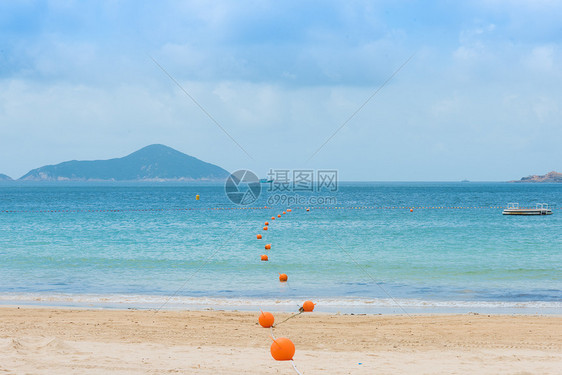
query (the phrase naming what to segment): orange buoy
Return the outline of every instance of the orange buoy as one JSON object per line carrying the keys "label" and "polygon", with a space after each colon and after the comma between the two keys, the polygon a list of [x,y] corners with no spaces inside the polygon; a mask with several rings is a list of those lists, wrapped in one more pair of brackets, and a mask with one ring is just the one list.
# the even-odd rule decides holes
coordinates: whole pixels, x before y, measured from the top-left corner
{"label": "orange buoy", "polygon": [[286,282],[288,280],[288,276],[285,274],[279,274],[279,278],[280,282]]}
{"label": "orange buoy", "polygon": [[410,212],[413,212],[413,209],[410,209]]}
{"label": "orange buoy", "polygon": [[266,244],[265,247],[266,250],[270,250],[271,248],[271,244]]}
{"label": "orange buoy", "polygon": [[268,229],[267,225],[266,227],[265,225],[263,228],[264,231],[267,231]]}
{"label": "orange buoy", "polygon": [[261,234],[257,234],[256,238],[257,236],[257,239],[262,239],[262,235]]}
{"label": "orange buoy", "polygon": [[291,340],[283,337],[281,338],[274,339],[270,349],[271,354],[274,359],[279,361],[292,360],[295,352],[295,347]]}
{"label": "orange buoy", "polygon": [[275,220],[275,219],[274,215],[272,218],[271,216],[271,220]]}
{"label": "orange buoy", "polygon": [[281,218],[281,217],[280,213],[277,217],[280,218]]}
{"label": "orange buoy", "polygon": [[315,305],[311,300],[310,302],[309,300],[304,302],[302,307],[304,312],[312,312],[314,309]]}
{"label": "orange buoy", "polygon": [[287,212],[291,212],[292,210],[291,209],[287,209]]}
{"label": "orange buoy", "polygon": [[308,212],[311,210],[308,208],[305,210]]}
{"label": "orange buoy", "polygon": [[263,327],[266,328],[270,328],[274,323],[274,315],[269,312],[265,312],[261,311],[261,313],[258,319],[259,324]]}
{"label": "orange buoy", "polygon": [[266,221],[264,225],[267,226],[269,225],[269,222]]}
{"label": "orange buoy", "polygon": [[284,212],[283,210],[282,214],[286,214],[285,210]]}
{"label": "orange buoy", "polygon": [[268,256],[266,255],[261,255],[261,261],[268,261]]}

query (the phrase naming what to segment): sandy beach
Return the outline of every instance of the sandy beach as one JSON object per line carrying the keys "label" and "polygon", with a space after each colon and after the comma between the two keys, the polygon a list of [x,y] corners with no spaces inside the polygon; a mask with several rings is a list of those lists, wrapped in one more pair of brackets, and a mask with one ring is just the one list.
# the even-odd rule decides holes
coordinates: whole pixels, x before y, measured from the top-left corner
{"label": "sandy beach", "polygon": [[[0,309],[0,374],[90,374],[107,373],[118,374],[141,373],[160,374],[171,373],[226,374],[287,374],[296,373],[289,362],[277,362],[270,357],[270,331],[257,325],[257,313],[222,311],[75,310],[70,309],[5,307]],[[430,315],[412,316],[319,314],[314,312],[297,316],[274,328],[275,337],[289,337],[297,347],[293,362],[302,374],[322,373],[337,374],[444,374],[556,374],[562,367],[562,316],[457,315]],[[280,322],[290,315],[276,313],[276,320]]]}

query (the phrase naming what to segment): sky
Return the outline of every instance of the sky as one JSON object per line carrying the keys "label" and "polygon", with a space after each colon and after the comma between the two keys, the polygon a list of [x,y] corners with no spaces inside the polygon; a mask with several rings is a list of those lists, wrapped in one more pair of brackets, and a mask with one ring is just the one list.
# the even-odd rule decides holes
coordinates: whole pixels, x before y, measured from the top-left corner
{"label": "sky", "polygon": [[[264,177],[270,169],[336,169],[342,181],[503,181],[562,169],[562,2],[556,1],[204,1],[6,1],[0,2],[0,172],[17,179],[35,167],[71,160],[91,160],[121,157],[152,143],[164,144],[228,170],[249,169]],[[186,91],[208,114],[192,101]]]}

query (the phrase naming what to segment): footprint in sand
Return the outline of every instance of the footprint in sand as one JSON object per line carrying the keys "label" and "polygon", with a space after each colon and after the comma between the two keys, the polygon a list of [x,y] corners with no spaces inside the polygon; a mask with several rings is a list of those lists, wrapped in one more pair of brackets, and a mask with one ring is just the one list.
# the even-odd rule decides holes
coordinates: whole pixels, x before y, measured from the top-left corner
{"label": "footprint in sand", "polygon": [[5,352],[14,352],[22,354],[37,352],[48,352],[62,354],[86,354],[78,351],[70,345],[60,339],[55,337],[56,338],[51,338],[35,340],[22,340],[15,338],[11,338],[0,342],[0,351]]}
{"label": "footprint in sand", "polygon": [[54,352],[60,354],[91,354],[89,353],[81,352],[74,347],[63,340],[56,337],[52,338],[48,338],[41,341],[36,344],[36,350],[43,352]]}
{"label": "footprint in sand", "polygon": [[24,347],[19,340],[12,338],[8,338],[10,339],[1,340],[3,341],[1,345],[0,346],[2,352],[11,352],[13,351],[18,352],[23,351]]}

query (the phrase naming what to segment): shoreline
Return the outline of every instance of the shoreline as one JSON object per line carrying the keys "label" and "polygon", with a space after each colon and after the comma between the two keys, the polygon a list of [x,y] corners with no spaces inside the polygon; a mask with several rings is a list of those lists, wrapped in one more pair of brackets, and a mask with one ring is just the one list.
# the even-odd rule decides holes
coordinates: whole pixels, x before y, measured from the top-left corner
{"label": "shoreline", "polygon": [[[285,299],[275,298],[232,298],[144,295],[104,294],[22,293],[0,293],[0,308],[12,307],[43,308],[129,310],[155,310],[178,311],[183,310],[198,311],[213,310],[236,311],[256,311],[263,309],[278,312],[291,313],[298,310],[298,308],[306,299],[289,298]],[[562,315],[562,302],[540,301],[454,301],[407,299],[385,299],[332,297],[334,298],[311,298],[317,305],[316,311],[324,313],[387,314],[401,315],[414,314],[465,314],[469,313],[515,315]]]}
{"label": "shoreline", "polygon": [[[92,374],[104,371],[112,373],[163,373],[240,374],[257,371],[262,374],[293,373],[290,363],[273,360],[269,352],[271,331],[257,325],[258,312],[212,311],[172,311],[39,308],[18,308],[0,307],[0,371],[10,374],[23,373],[48,374],[53,373]],[[562,365],[562,316],[491,315],[350,315],[319,313],[315,312],[298,315],[274,328],[275,337],[289,337],[297,347],[293,362],[304,375],[320,372],[339,374],[403,373],[408,374],[431,373],[489,374],[506,373],[530,373],[555,374]],[[279,323],[291,315],[284,313],[273,313]]]}

